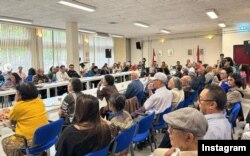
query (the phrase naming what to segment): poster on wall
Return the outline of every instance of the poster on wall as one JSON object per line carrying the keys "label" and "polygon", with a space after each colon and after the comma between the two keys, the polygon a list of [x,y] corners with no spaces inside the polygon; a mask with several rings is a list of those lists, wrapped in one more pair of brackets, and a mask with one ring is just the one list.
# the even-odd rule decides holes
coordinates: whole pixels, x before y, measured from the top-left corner
{"label": "poster on wall", "polygon": [[205,54],[205,50],[203,49],[199,49],[199,51],[200,55],[204,55]]}
{"label": "poster on wall", "polygon": [[162,50],[158,50],[158,56],[162,56]]}
{"label": "poster on wall", "polygon": [[188,49],[187,53],[188,55],[192,55],[193,51],[192,53],[192,49]]}

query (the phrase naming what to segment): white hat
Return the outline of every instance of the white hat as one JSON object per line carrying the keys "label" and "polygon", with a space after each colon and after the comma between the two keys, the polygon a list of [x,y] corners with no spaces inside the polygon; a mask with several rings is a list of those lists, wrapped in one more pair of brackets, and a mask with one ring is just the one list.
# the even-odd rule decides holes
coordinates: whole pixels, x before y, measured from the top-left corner
{"label": "white hat", "polygon": [[167,78],[166,74],[165,74],[161,72],[157,72],[154,76],[154,77],[150,79],[155,80],[157,80],[155,79],[162,81],[164,84],[165,82],[166,84]]}
{"label": "white hat", "polygon": [[12,71],[12,65],[10,63],[6,63],[4,66],[4,71],[8,72]]}

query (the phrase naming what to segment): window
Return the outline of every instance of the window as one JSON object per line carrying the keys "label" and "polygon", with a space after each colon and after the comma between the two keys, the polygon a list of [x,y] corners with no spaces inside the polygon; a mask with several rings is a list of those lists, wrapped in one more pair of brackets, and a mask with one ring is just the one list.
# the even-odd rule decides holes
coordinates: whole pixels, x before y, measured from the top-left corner
{"label": "window", "polygon": [[[93,63],[94,63],[100,68],[105,64],[103,63],[108,63],[109,67],[110,66],[114,63],[114,55],[113,48],[114,44],[113,42],[113,38],[107,37],[100,37],[92,36],[89,41],[90,59],[90,64]],[[106,58],[105,53],[105,49],[111,49],[111,55],[112,57],[110,59]]]}
{"label": "window", "polygon": [[42,31],[43,35],[42,39],[43,49],[43,61],[45,73],[47,73],[48,72],[50,67],[53,66],[67,65],[67,59],[66,40],[66,32],[64,31],[57,30],[43,29]]}
{"label": "window", "polygon": [[8,24],[0,24],[0,70],[4,71],[4,65],[8,63],[10,63],[12,66],[13,71],[17,71],[18,66],[22,65],[24,68],[24,72],[27,72],[28,70],[31,66],[31,52],[32,32],[33,32],[32,28],[29,28],[21,26]]}

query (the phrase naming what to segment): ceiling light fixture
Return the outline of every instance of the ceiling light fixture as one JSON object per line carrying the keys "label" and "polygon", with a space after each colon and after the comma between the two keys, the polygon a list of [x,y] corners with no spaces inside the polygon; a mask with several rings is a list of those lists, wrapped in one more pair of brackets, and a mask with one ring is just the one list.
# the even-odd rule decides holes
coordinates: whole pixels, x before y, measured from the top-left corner
{"label": "ceiling light fixture", "polygon": [[135,22],[134,25],[141,27],[148,28],[149,26],[150,25],[140,22]]}
{"label": "ceiling light fixture", "polygon": [[205,13],[212,19],[217,19],[218,17],[218,15],[214,9],[210,9],[212,10],[209,10]]}
{"label": "ceiling light fixture", "polygon": [[170,34],[170,31],[169,31],[165,29],[163,29],[159,30],[163,33]]}
{"label": "ceiling light fixture", "polygon": [[111,37],[122,38],[123,38],[125,37],[121,35],[111,34],[110,35]]}
{"label": "ceiling light fixture", "polygon": [[79,29],[79,32],[88,33],[96,33],[96,32],[89,30],[83,29]]}
{"label": "ceiling light fixture", "polygon": [[27,24],[31,24],[34,22],[32,20],[28,20],[24,19],[14,18],[10,17],[0,16],[0,21],[11,22],[16,23]]}
{"label": "ceiling light fixture", "polygon": [[219,23],[218,26],[222,27],[220,28],[225,28],[226,27],[225,23]]}
{"label": "ceiling light fixture", "polygon": [[62,1],[58,1],[58,3],[63,5],[79,9],[90,12],[94,12],[96,9],[95,7],[85,4],[79,2],[74,0],[60,0]]}

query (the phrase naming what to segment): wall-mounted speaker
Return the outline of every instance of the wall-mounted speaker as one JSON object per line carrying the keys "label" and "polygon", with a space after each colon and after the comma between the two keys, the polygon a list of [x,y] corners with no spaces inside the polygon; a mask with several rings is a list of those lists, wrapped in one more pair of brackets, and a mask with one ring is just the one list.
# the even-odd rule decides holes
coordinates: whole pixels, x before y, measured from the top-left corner
{"label": "wall-mounted speaker", "polygon": [[140,42],[136,42],[136,49],[141,49],[142,47],[141,48],[141,43]]}
{"label": "wall-mounted speaker", "polygon": [[105,54],[106,58],[111,58],[111,49],[105,49]]}

